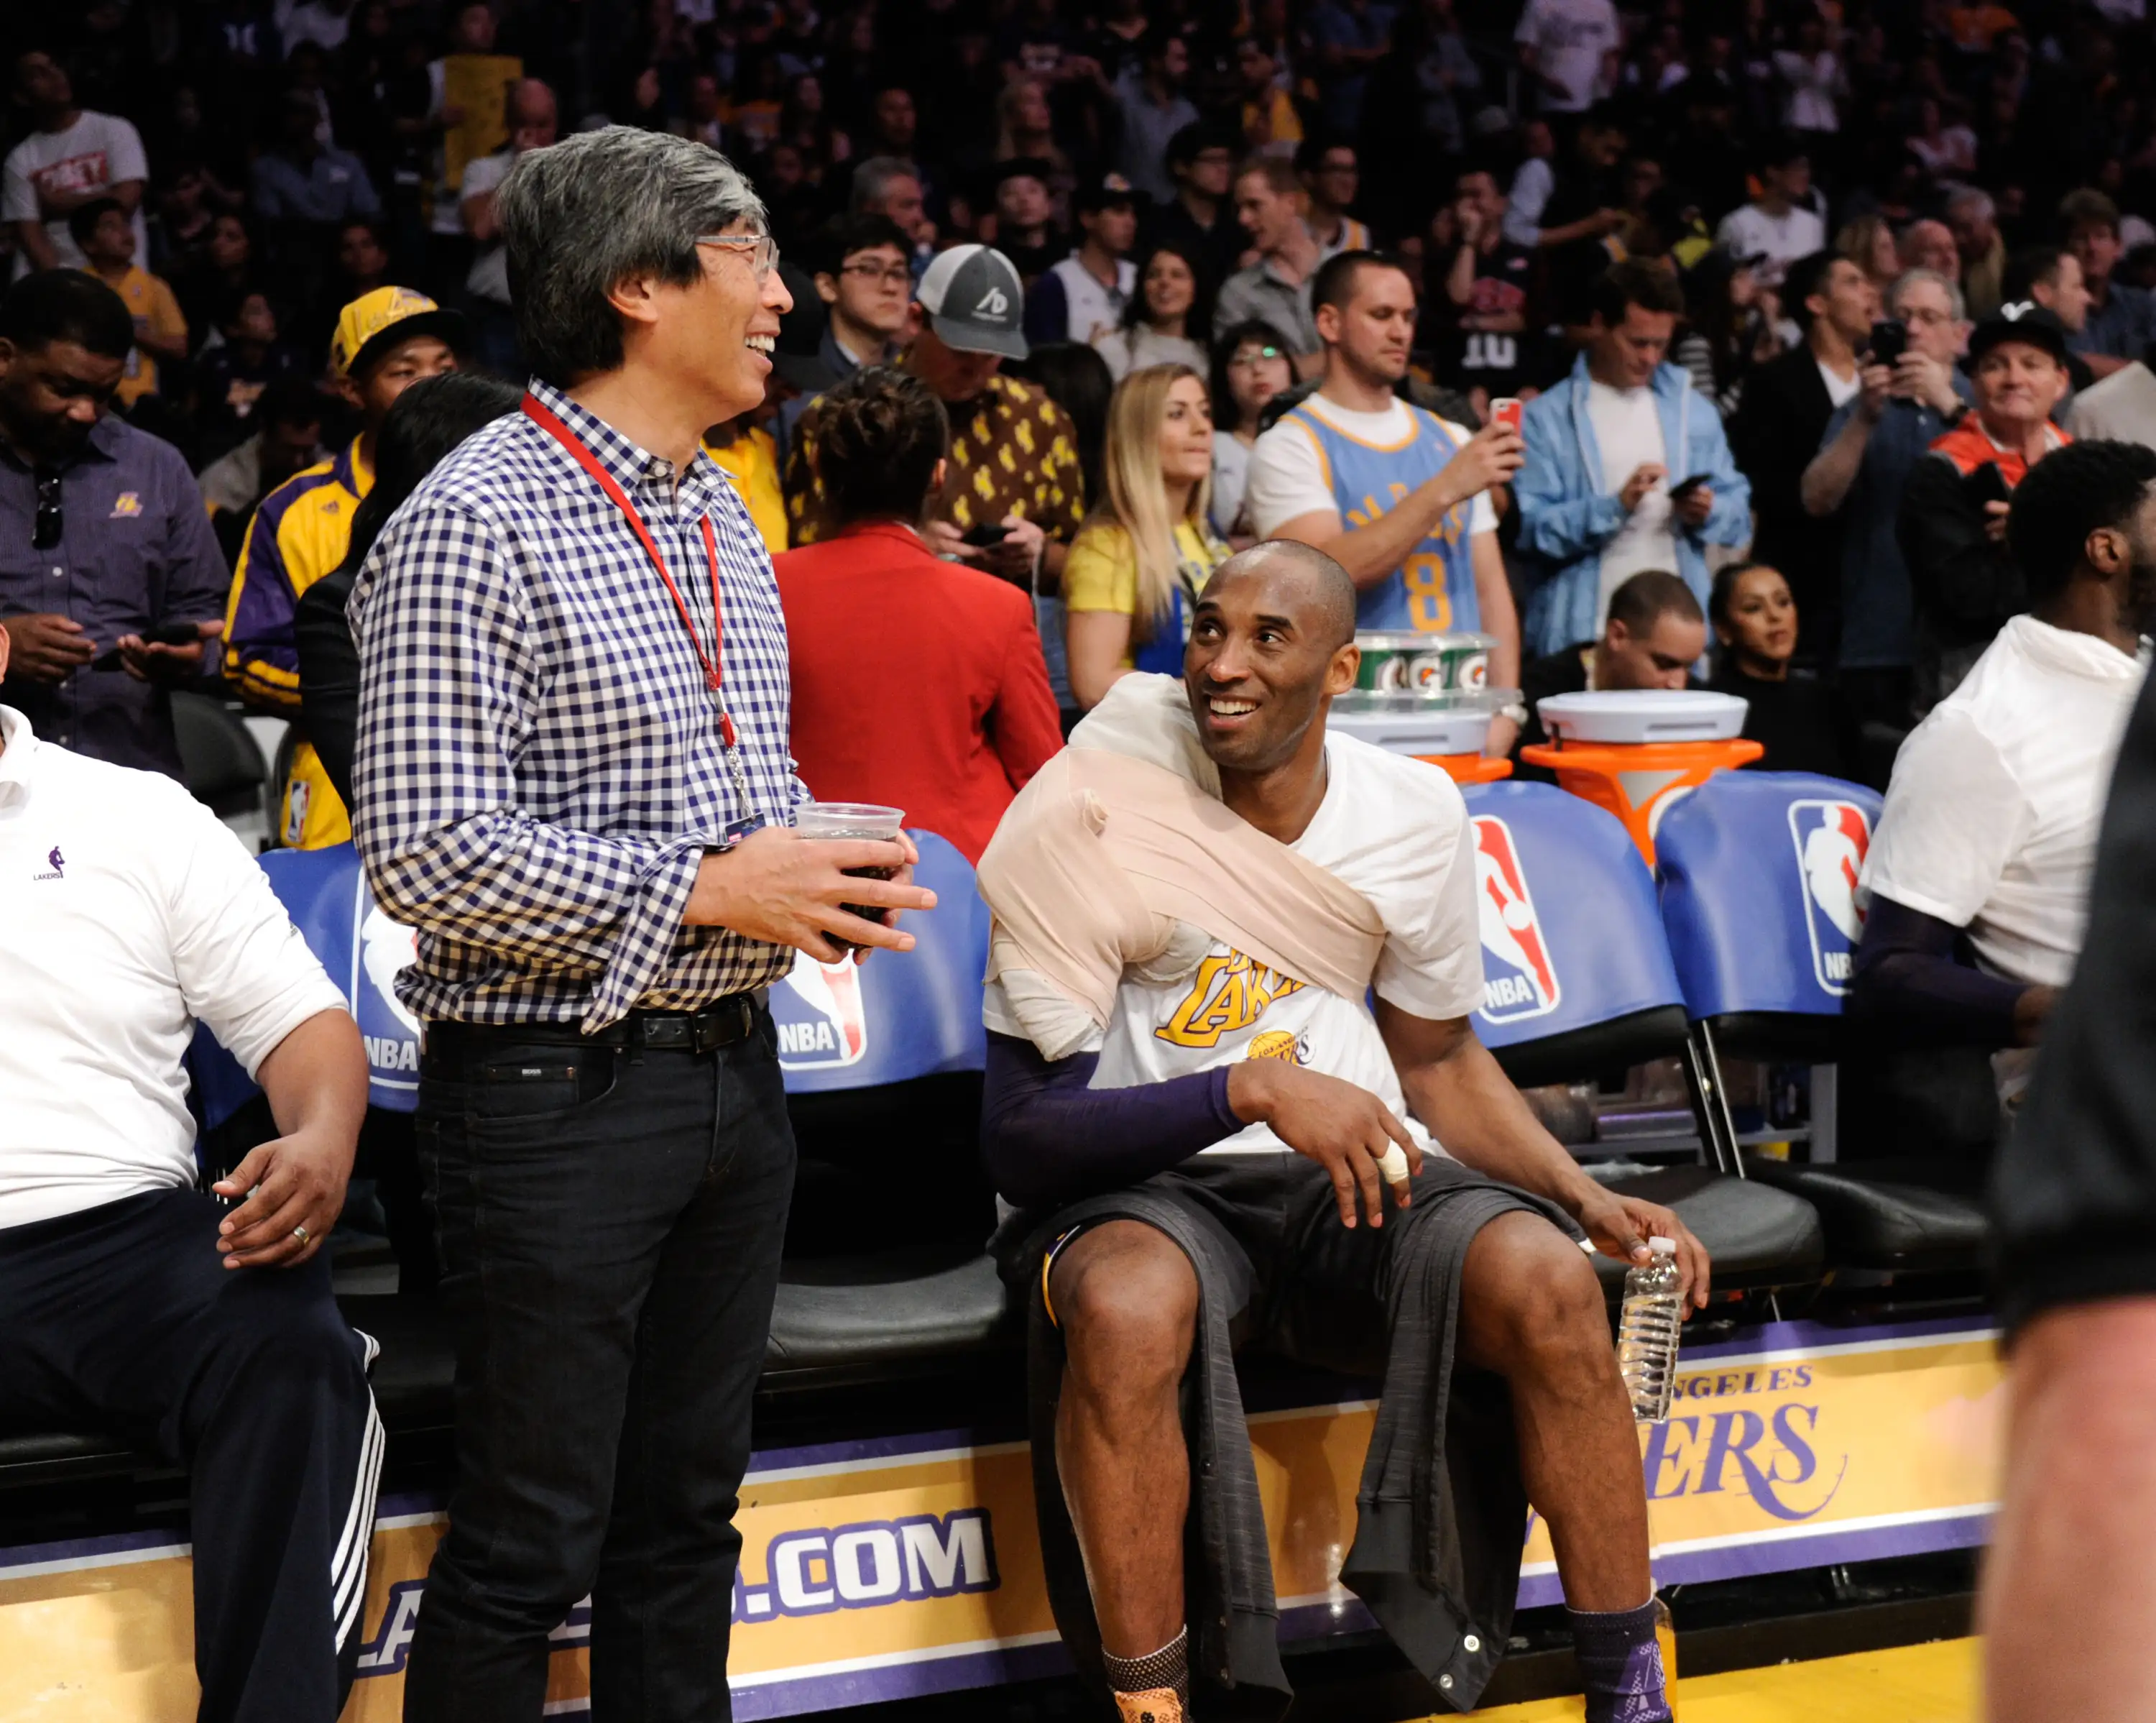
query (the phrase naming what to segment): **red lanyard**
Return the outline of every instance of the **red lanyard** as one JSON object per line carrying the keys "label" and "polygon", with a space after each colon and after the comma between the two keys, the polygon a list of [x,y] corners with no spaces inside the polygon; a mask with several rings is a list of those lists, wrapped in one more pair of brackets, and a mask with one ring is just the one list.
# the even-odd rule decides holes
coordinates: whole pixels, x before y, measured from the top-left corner
{"label": "red lanyard", "polygon": [[631,500],[576,434],[546,405],[527,392],[521,403],[523,412],[560,444],[596,482],[624,516],[638,537],[678,611],[705,674],[708,690],[717,709],[723,741],[730,752],[737,745],[737,732],[722,700],[722,620],[715,531],[707,514],[700,522],[706,553],[713,607],[714,634],[712,653],[706,655],[688,608],[654,543]]}

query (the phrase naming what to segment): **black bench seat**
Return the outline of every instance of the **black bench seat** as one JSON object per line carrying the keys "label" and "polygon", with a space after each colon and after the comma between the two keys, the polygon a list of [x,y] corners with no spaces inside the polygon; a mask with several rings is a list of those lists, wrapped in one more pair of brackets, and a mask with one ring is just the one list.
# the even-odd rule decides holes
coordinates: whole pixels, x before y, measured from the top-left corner
{"label": "black bench seat", "polygon": [[1905,1157],[1823,1164],[1787,1163],[1761,1158],[1746,1162],[1752,1180],[1799,1198],[1815,1210],[1824,1230],[1828,1259],[1837,1267],[1892,1275],[1974,1271],[1982,1268],[1989,1231],[1982,1195],[1987,1166],[1974,1158]]}

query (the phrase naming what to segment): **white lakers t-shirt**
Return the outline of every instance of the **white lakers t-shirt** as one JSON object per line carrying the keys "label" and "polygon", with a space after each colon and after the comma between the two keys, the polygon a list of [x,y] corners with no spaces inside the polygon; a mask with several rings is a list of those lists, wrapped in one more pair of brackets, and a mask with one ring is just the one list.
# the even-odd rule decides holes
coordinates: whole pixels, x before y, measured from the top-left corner
{"label": "white lakers t-shirt", "polygon": [[[1483,980],[1472,830],[1458,788],[1442,769],[1336,733],[1327,737],[1327,789],[1318,811],[1293,849],[1359,892],[1378,913],[1387,930],[1374,980],[1375,991],[1402,1010],[1433,1021],[1466,1016],[1481,1004]],[[1088,1050],[1100,1054],[1091,1087],[1119,1088],[1164,1081],[1253,1057],[1282,1057],[1353,1083],[1379,1097],[1427,1150],[1443,1151],[1409,1114],[1398,1078],[1368,1004],[1272,971],[1216,942],[1191,975],[1163,985],[1125,978],[1108,1026]],[[1267,1126],[1255,1124],[1206,1152],[1288,1151]],[[988,985],[983,1018],[990,1031],[1023,1038],[1025,1034],[998,984]]]}

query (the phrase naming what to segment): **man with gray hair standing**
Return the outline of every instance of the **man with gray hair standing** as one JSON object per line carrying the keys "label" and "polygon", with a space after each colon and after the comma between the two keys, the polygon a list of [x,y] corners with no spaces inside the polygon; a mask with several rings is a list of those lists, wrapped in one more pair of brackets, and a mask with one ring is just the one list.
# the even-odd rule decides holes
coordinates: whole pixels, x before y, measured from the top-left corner
{"label": "man with gray hair standing", "polygon": [[1960,289],[1937,271],[1920,267],[1902,274],[1888,292],[1887,310],[1906,329],[1906,346],[1890,365],[1869,351],[1861,356],[1859,393],[1836,409],[1800,480],[1800,500],[1808,515],[1840,522],[1841,621],[1837,664],[1844,692],[1861,716],[1902,730],[1911,724],[1913,600],[1908,570],[1897,535],[1902,491],[1909,473],[1931,445],[1967,411],[1970,385],[1958,368],[1970,331]]}
{"label": "man with gray hair standing", "polygon": [[398,996],[425,1024],[417,1133],[457,1352],[458,1479],[409,1662],[404,1714],[415,1723],[533,1723],[545,1702],[549,1632],[590,1593],[592,1714],[603,1723],[698,1723],[728,1716],[727,1628],[740,1537],[732,1523],[789,1201],[794,1155],[764,991],[801,949],[836,964],[848,945],[906,949],[887,912],[933,905],[906,877],[910,845],[798,839],[784,632],[772,568],[742,501],[699,446],[703,431],[759,402],[787,296],[759,200],[724,157],[690,140],[613,126],[521,156],[495,199],[521,346],[533,373],[522,409],[480,431],[440,464],[393,518],[358,575],[350,609],[362,657],[355,837],[377,901],[419,935]]}

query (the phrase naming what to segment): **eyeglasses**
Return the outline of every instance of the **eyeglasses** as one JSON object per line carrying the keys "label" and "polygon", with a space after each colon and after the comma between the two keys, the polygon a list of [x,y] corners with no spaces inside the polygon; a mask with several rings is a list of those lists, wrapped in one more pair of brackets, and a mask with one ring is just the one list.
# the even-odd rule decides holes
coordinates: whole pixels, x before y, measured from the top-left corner
{"label": "eyeglasses", "polygon": [[694,243],[701,246],[714,246],[744,249],[747,255],[755,280],[759,285],[765,283],[779,262],[779,250],[777,242],[769,234],[708,234],[698,236]]}
{"label": "eyeglasses", "polygon": [[1262,347],[1241,351],[1232,356],[1229,363],[1230,368],[1249,368],[1265,361],[1278,359],[1285,357],[1281,349],[1276,346],[1268,345]]}
{"label": "eyeglasses", "polygon": [[42,550],[56,548],[64,533],[64,518],[61,499],[62,476],[57,473],[36,476],[36,506],[32,548]]}
{"label": "eyeglasses", "polygon": [[910,269],[905,265],[880,265],[867,263],[849,263],[843,265],[839,272],[843,275],[857,275],[886,285],[904,286],[909,284],[911,277]]}

